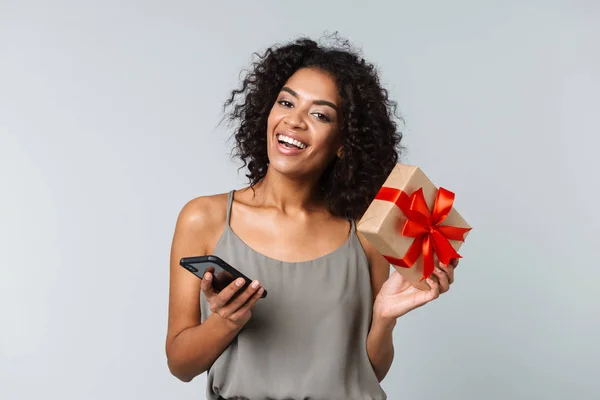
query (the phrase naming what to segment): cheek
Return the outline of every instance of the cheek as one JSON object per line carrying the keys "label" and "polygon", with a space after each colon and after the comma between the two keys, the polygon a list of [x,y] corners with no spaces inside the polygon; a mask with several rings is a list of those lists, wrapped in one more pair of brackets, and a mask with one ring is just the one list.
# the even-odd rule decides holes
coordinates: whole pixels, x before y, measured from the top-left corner
{"label": "cheek", "polygon": [[330,128],[329,129],[325,129],[318,133],[317,136],[319,144],[319,147],[327,149],[330,153],[332,150],[335,154],[340,141],[340,137],[336,129]]}
{"label": "cheek", "polygon": [[268,117],[267,124],[267,128],[270,133],[279,123],[283,117],[284,115],[283,113],[279,111],[275,108],[273,108],[270,113]]}
{"label": "cheek", "polygon": [[313,141],[312,156],[316,163],[320,165],[325,165],[331,161],[336,155],[339,147],[338,142],[336,135],[330,133],[320,132],[320,134],[318,133],[313,137],[317,138]]}

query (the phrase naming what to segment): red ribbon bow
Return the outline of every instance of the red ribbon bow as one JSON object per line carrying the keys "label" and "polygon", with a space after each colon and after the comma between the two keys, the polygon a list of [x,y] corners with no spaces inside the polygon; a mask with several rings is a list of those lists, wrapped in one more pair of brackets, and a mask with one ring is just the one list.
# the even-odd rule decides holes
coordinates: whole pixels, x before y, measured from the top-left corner
{"label": "red ribbon bow", "polygon": [[410,269],[422,253],[424,260],[424,268],[422,280],[427,278],[434,272],[434,252],[442,263],[449,265],[452,259],[461,257],[452,246],[448,240],[464,241],[464,235],[472,228],[462,228],[448,225],[444,226],[440,225],[448,215],[452,208],[455,194],[441,187],[438,191],[432,213],[428,207],[421,188],[409,195],[399,189],[388,187],[382,187],[374,199],[392,202],[405,214],[406,220],[402,228],[401,235],[409,237],[414,237],[415,239],[402,259],[389,256],[384,256],[391,264]]}

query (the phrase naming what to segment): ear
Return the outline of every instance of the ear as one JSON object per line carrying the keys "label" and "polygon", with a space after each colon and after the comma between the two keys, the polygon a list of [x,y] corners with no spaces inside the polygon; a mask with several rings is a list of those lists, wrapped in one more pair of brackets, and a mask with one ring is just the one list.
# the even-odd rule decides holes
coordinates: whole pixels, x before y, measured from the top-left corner
{"label": "ear", "polygon": [[340,145],[336,153],[337,157],[341,159],[342,157],[343,159],[343,146]]}

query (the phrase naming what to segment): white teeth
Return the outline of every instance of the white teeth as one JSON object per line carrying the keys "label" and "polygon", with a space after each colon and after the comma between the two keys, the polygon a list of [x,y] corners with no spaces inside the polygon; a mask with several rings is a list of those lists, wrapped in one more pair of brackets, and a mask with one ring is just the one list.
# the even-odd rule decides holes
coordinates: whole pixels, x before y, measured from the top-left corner
{"label": "white teeth", "polygon": [[307,145],[299,141],[284,135],[278,133],[277,138],[280,142],[281,141],[291,144],[301,149],[303,149],[307,147]]}

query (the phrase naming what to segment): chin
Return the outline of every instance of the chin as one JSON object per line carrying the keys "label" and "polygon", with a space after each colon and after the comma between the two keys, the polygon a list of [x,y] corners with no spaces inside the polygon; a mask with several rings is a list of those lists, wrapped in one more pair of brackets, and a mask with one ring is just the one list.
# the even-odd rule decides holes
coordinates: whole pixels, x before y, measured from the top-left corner
{"label": "chin", "polygon": [[269,167],[278,173],[287,177],[300,178],[309,174],[306,170],[307,165],[297,158],[297,160],[281,157],[280,155],[276,155],[273,157],[269,156]]}

